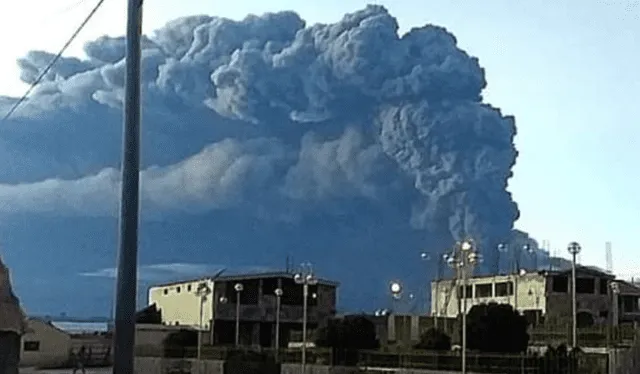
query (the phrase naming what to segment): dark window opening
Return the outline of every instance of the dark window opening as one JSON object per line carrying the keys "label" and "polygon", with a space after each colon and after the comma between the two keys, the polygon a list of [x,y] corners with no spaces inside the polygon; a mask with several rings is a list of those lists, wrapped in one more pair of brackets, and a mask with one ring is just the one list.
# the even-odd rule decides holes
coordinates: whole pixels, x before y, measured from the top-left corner
{"label": "dark window opening", "polygon": [[607,295],[609,286],[608,288],[609,283],[607,279],[603,278],[600,278],[599,283],[599,293],[602,295]]}
{"label": "dark window opening", "polygon": [[622,310],[624,313],[630,313],[637,312],[638,310],[638,297],[634,296],[622,296],[621,298]]}
{"label": "dark window opening", "polygon": [[514,289],[513,282],[509,281],[510,282],[504,282],[496,283],[495,286],[495,293],[496,297],[500,297],[511,296],[514,294]]}
{"label": "dark window opening", "polygon": [[177,287],[176,288],[176,292],[179,293],[181,292],[181,287],[179,286]]}
{"label": "dark window opening", "polygon": [[[225,289],[225,293],[230,303],[236,303],[238,295],[240,296],[240,304],[245,305],[254,305],[258,304],[260,282],[256,279],[251,280],[235,281],[230,281],[226,283]],[[242,284],[243,288],[241,292],[238,293],[235,289],[235,285],[239,283]]]}
{"label": "dark window opening", "polygon": [[187,292],[191,292],[192,291],[192,287],[193,286],[189,285],[187,287]]}
{"label": "dark window opening", "polygon": [[568,277],[566,276],[554,276],[552,279],[552,291],[556,293],[567,293],[568,291]]}
{"label": "dark window opening", "polygon": [[24,345],[24,351],[39,351],[40,349],[40,342],[38,341],[25,341],[23,347]]}
{"label": "dark window opening", "polygon": [[168,293],[168,289],[164,289],[163,292],[164,295],[167,295]]}
{"label": "dark window opening", "polygon": [[594,294],[595,292],[595,279],[593,278],[576,278],[576,293],[579,294]]}
{"label": "dark window opening", "polygon": [[478,298],[492,297],[492,284],[479,284],[475,286],[476,290],[475,291],[475,297]]}
{"label": "dark window opening", "polygon": [[466,293],[467,294],[463,294],[463,288],[464,287],[460,286],[458,288],[458,297],[459,299],[466,298],[472,298],[473,296],[472,290],[472,286],[468,285],[470,286],[466,286],[466,290],[464,290]]}
{"label": "dark window opening", "polygon": [[262,291],[264,296],[273,296],[275,295],[275,291],[278,287],[278,278],[268,278],[263,280]]}

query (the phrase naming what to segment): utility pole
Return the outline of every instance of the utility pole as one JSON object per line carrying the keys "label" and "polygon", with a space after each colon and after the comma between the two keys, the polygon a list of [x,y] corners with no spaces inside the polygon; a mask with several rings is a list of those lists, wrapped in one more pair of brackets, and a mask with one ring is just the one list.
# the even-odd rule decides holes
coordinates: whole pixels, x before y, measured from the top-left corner
{"label": "utility pole", "polygon": [[137,284],[138,235],[139,217],[140,126],[141,109],[140,104],[140,91],[141,29],[143,0],[128,0],[126,48],[126,62],[124,114],[122,176],[120,210],[119,247],[117,263],[115,329],[113,345],[114,349],[114,359],[113,374],[134,374],[135,320]]}

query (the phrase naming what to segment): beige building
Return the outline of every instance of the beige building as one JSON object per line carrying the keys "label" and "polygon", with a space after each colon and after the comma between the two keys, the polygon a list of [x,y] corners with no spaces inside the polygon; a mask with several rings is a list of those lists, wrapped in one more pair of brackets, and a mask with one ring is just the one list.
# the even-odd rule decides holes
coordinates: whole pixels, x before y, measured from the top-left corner
{"label": "beige building", "polygon": [[[233,287],[239,283],[243,285],[243,290],[240,294],[240,334],[241,344],[248,345],[273,346],[275,333],[276,289],[282,289],[280,319],[281,337],[280,344],[286,345],[297,330],[301,330],[303,310],[302,286],[294,282],[293,274],[284,272],[211,277],[154,286],[149,289],[149,305],[155,304],[161,312],[164,325],[196,327],[209,332],[208,342],[212,340],[217,344],[233,344],[235,335],[236,305],[237,293]],[[320,279],[317,284],[309,287],[308,314],[308,323],[311,330],[335,313],[337,283]],[[211,291],[204,297],[196,291],[203,288]]]}
{"label": "beige building", "polygon": [[61,367],[68,363],[72,346],[72,340],[70,335],[47,322],[31,318],[28,322],[27,331],[22,337],[21,360],[21,366],[28,367],[50,368]]}
{"label": "beige building", "polygon": [[[527,272],[523,271],[519,274],[470,277],[466,291],[467,299],[467,311],[477,304],[493,302],[510,304],[528,318],[531,323],[564,323],[571,318],[571,271],[553,271]],[[615,276],[587,267],[579,266],[577,270],[576,289],[579,325],[588,325],[606,322],[612,307],[612,297],[610,284]],[[455,280],[432,281],[432,316],[456,317],[462,309],[462,288],[460,282]]]}

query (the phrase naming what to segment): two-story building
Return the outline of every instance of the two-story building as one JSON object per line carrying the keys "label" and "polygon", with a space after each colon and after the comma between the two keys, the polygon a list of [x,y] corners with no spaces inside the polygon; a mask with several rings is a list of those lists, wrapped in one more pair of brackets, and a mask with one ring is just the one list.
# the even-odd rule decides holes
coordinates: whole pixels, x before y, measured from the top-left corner
{"label": "two-story building", "polygon": [[[493,302],[510,304],[524,315],[533,325],[546,322],[560,324],[570,321],[572,313],[571,294],[571,270],[555,271],[522,272],[518,274],[479,276],[469,278],[467,284],[467,312],[476,304]],[[584,326],[607,322],[613,300],[610,285],[615,276],[589,267],[578,266],[576,273],[577,316],[579,325]],[[450,279],[432,282],[432,299],[438,303],[432,303],[432,316],[456,317],[462,309],[462,287],[459,281]]]}
{"label": "two-story building", "polygon": [[[295,283],[293,274],[285,272],[209,277],[155,286],[149,289],[149,305],[155,304],[160,310],[164,324],[196,327],[209,332],[205,341],[217,344],[233,344],[235,339],[235,324],[238,317],[240,326],[240,344],[245,345],[256,345],[267,347],[274,346],[277,303],[276,289],[282,289],[280,313],[280,346],[286,346],[291,340],[291,336],[296,335],[302,330],[303,314],[303,287]],[[308,313],[307,321],[310,332],[336,313],[336,294],[338,283],[326,280],[319,279],[316,285],[309,285]],[[242,292],[236,292],[236,284],[242,284]],[[239,300],[239,315],[236,313]],[[202,289],[210,291],[197,292]]]}

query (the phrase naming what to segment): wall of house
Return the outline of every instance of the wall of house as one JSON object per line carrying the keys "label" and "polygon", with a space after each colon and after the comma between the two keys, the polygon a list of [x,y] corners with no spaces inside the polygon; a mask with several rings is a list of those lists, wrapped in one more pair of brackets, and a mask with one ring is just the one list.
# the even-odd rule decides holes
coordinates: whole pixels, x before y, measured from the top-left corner
{"label": "wall of house", "polygon": [[22,336],[21,351],[21,366],[46,368],[59,367],[68,362],[71,348],[71,338],[68,334],[45,322],[36,320],[28,320],[28,326],[27,333]]}
{"label": "wall of house", "polygon": [[[577,313],[589,313],[593,318],[595,323],[606,323],[607,319],[607,315],[611,312],[611,298],[608,294],[607,279],[601,276],[585,273],[578,271],[576,275],[577,278],[592,279],[594,282],[594,288],[592,293],[576,293],[577,309]],[[567,324],[571,323],[572,314],[571,279],[570,274],[565,274],[561,276],[567,278],[561,282],[567,284],[566,288],[562,287],[561,290],[553,284],[560,281],[559,274],[548,279],[546,290],[547,294],[547,312],[546,323],[553,324]],[[601,289],[600,283],[604,282]]]}
{"label": "wall of house", "polygon": [[[163,324],[173,325],[200,326],[200,310],[202,298],[197,293],[198,285],[204,282],[210,289],[214,289],[213,281],[209,280],[197,281],[178,283],[167,286],[149,288],[149,305],[156,304],[161,311]],[[212,300],[215,298],[209,295],[202,304],[202,328],[208,330],[212,314]]]}
{"label": "wall of house", "polygon": [[[535,310],[542,311],[546,310],[545,285],[545,277],[537,273],[527,273],[516,275],[503,275],[491,277],[473,278],[468,280],[467,299],[467,312],[475,305],[484,303],[493,302],[508,304],[522,312]],[[461,282],[454,282],[450,280],[439,281],[431,284],[432,300],[431,314],[445,317],[456,317],[461,307],[458,301],[462,299]],[[486,294],[480,291],[489,291]]]}

